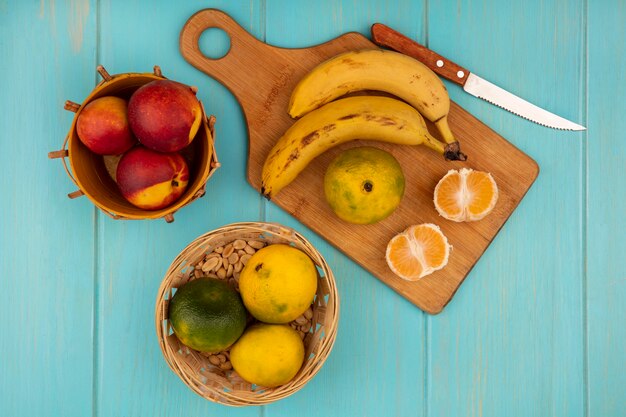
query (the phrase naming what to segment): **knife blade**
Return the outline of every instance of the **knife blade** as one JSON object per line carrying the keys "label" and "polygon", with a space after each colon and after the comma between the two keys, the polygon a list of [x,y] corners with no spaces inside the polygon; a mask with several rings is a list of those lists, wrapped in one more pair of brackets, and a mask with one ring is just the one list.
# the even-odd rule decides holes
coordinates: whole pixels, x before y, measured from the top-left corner
{"label": "knife blade", "polygon": [[414,58],[425,64],[432,70],[439,75],[461,86],[467,93],[491,103],[523,118],[544,126],[556,129],[578,131],[587,129],[585,127],[568,120],[535,105],[495,85],[398,32],[381,23],[375,23],[371,28],[372,39],[377,45],[386,47]]}

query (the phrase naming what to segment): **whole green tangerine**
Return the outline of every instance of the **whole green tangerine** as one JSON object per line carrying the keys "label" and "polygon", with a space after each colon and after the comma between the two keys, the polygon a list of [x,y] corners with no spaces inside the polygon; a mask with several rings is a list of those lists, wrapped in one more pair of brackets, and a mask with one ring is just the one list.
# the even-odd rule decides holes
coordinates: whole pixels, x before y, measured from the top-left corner
{"label": "whole green tangerine", "polygon": [[389,152],[373,147],[359,147],[347,150],[338,155],[328,166],[324,179],[324,190],[326,199],[332,209],[338,217],[347,222],[358,224],[371,224],[382,220],[392,214],[401,202],[405,188],[405,179],[400,164]]}

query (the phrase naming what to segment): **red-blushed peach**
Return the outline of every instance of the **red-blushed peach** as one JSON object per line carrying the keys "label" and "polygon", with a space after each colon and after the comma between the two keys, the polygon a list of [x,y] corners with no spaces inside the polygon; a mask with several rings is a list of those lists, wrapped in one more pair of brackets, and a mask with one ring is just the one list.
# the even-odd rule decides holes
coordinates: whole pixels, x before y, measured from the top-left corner
{"label": "red-blushed peach", "polygon": [[116,174],[118,186],[122,194],[131,204],[146,210],[155,210],[165,208],[179,199],[187,187],[189,178],[189,171],[187,163],[179,153],[160,153],[141,146],[137,146],[124,154],[119,162]]}
{"label": "red-blushed peach", "polygon": [[131,129],[143,145],[154,150],[162,152],[175,152],[189,145],[195,136],[200,126],[202,119],[202,113],[199,101],[190,87],[170,80],[155,80],[141,87],[133,93],[129,101],[128,112]]}
{"label": "red-blushed peach", "polygon": [[129,125],[127,114],[127,102],[122,98],[111,96],[106,96],[94,100],[89,103],[82,109],[77,121],[76,127],[78,136],[82,143],[94,153],[102,155],[118,155],[123,153],[132,147],[136,142]]}

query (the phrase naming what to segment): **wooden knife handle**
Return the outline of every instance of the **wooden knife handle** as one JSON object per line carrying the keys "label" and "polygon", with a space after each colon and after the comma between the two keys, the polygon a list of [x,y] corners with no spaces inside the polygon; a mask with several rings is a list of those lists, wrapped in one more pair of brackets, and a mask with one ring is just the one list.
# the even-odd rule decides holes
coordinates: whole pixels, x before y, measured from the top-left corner
{"label": "wooden knife handle", "polygon": [[466,83],[469,71],[411,39],[381,23],[375,23],[371,28],[372,39],[376,44],[383,46],[412,57],[418,60],[427,66],[436,73],[445,78],[453,82],[462,86]]}

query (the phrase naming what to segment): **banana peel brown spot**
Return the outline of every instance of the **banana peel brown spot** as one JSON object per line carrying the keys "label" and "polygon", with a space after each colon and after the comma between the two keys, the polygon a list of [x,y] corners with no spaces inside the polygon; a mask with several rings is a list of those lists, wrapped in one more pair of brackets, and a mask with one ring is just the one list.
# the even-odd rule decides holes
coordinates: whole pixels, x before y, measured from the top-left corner
{"label": "banana peel brown spot", "polygon": [[286,170],[291,163],[299,157],[299,154],[300,152],[298,148],[295,148],[289,155],[286,162],[283,167],[281,171],[281,172]]}
{"label": "banana peel brown spot", "polygon": [[371,121],[379,124],[383,126],[390,126],[397,125],[397,121],[391,118],[383,116],[377,116],[370,114],[365,114],[363,118],[367,121]]}
{"label": "banana peel brown spot", "polygon": [[341,62],[345,64],[349,67],[353,69],[358,68],[364,68],[368,66],[368,64],[364,62],[358,62],[353,60],[353,59],[346,57],[347,58],[343,58]]}
{"label": "banana peel brown spot", "polygon": [[349,120],[358,117],[358,114],[351,114],[338,118],[338,120]]}
{"label": "banana peel brown spot", "polygon": [[397,125],[397,122],[394,120],[390,118],[386,117],[380,117],[375,121],[378,123],[382,125],[383,126],[390,126]]}
{"label": "banana peel brown spot", "polygon": [[302,147],[306,147],[307,146],[312,142],[319,137],[319,131],[316,130],[312,132],[303,137],[300,142]]}

